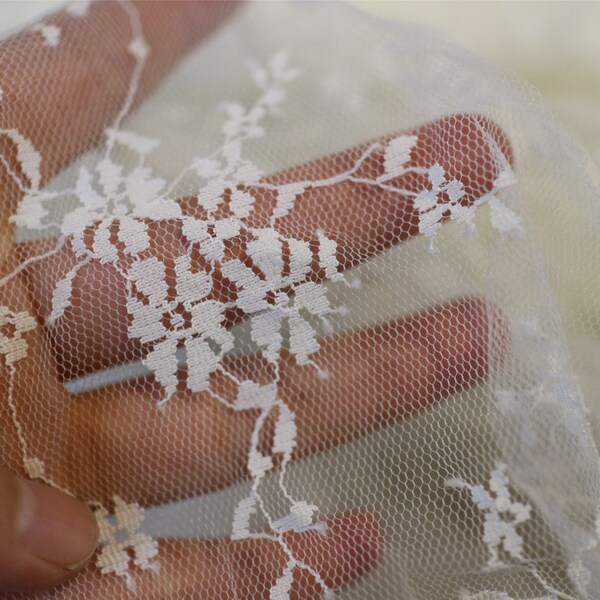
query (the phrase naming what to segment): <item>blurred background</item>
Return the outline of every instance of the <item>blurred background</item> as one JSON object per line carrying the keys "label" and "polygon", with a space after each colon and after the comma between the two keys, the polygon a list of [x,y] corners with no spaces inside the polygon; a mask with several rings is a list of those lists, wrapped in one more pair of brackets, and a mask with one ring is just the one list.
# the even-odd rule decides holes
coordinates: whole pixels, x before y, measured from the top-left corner
{"label": "blurred background", "polygon": [[385,1],[355,0],[351,3],[359,9],[387,20],[417,23],[434,29],[470,50],[498,64],[521,74],[541,91],[562,121],[600,165],[600,2],[566,1],[559,2],[535,1],[494,2],[488,1],[469,2],[465,1]]}

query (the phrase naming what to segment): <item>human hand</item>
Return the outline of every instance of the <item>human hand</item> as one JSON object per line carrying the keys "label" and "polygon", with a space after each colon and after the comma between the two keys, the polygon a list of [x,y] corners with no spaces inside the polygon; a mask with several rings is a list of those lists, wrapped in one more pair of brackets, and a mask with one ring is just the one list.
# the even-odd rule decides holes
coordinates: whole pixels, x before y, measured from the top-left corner
{"label": "human hand", "polygon": [[[101,290],[109,290],[112,305],[126,306],[126,289],[114,266],[92,262],[82,267],[73,281],[72,304],[54,327],[27,332],[30,360],[19,365],[19,377],[10,385],[7,377],[2,385],[2,422],[12,423],[12,412],[40,414],[45,430],[59,432],[67,451],[48,458],[43,477],[86,501],[110,503],[116,489],[126,502],[150,506],[215,491],[248,477],[248,449],[256,421],[256,411],[236,412],[210,400],[207,394],[179,386],[162,414],[155,409],[158,388],[152,377],[140,379],[133,385],[98,389],[81,394],[75,403],[62,382],[142,356],[146,348],[128,337],[129,314],[112,310]],[[490,308],[483,299],[459,299],[397,321],[323,341],[314,358],[324,357],[335,379],[324,380],[283,354],[280,377],[281,394],[288,399],[299,432],[293,458],[298,459],[348,442],[393,421],[400,420],[482,380],[487,372]],[[86,559],[97,533],[87,509],[55,490],[16,480],[6,473],[7,487],[15,491],[0,514],[5,518],[0,572],[6,589],[55,585],[71,573],[63,567]],[[377,210],[365,211],[364,199],[375,197],[365,183],[347,181],[327,187],[327,203],[318,189],[306,189],[292,214],[277,223],[280,233],[308,241],[314,258],[305,279],[318,282],[326,278],[317,257],[320,245],[313,232],[320,227],[330,238],[343,240],[344,253],[337,257],[342,271],[418,234],[420,220],[412,202],[377,189]],[[94,143],[121,104],[107,98],[106,80],[89,81],[88,73],[97,69],[113,77],[114,69],[92,50],[83,60],[77,55],[79,70],[61,68],[75,57],[57,54],[39,66],[69,89],[85,91],[69,113],[61,111],[62,94],[44,96],[36,88],[13,94],[22,109],[0,127],[18,129],[47,160],[42,166],[45,181]],[[286,556],[274,540],[164,540],[160,541],[161,571],[133,573],[137,595],[167,595],[171,589],[185,589],[200,598],[229,598],[223,586],[233,566],[255,598],[264,597],[281,572]],[[509,156],[508,143],[496,125],[476,116],[460,115],[425,125],[412,132],[419,139],[411,154],[410,167],[439,163],[448,175],[463,182],[466,205],[490,190],[497,172],[487,135]],[[376,566],[383,544],[383,522],[369,513],[352,510],[326,519],[327,535],[311,532],[284,534],[290,548],[334,589],[351,583]],[[5,224],[1,246],[7,249],[1,274],[11,278],[0,290],[1,301],[15,313],[35,314],[42,322],[51,312],[53,287],[78,260],[69,240],[44,261],[35,261],[16,276],[11,275],[25,260],[55,250],[56,239],[13,245],[13,231]],[[142,96],[198,36],[181,36],[181,18],[217,24],[225,14],[213,4],[141,3],[138,8],[146,37],[170,48],[169,57],[152,56],[139,90]],[[45,556],[16,537],[18,490],[24,486],[44,496],[41,503],[55,524],[66,518],[70,526],[57,527],[65,536],[43,541]],[[314,181],[350,168],[371,143],[264,179],[261,184],[282,185],[308,172]],[[179,223],[147,225],[171,233],[155,237],[145,256],[158,256],[165,264],[183,248]],[[19,196],[19,186],[11,172],[22,178],[15,146],[8,143],[0,148],[5,161],[0,177],[8,198]],[[6,427],[3,455],[12,472],[23,472],[18,430]],[[318,597],[322,590],[309,571],[299,571],[291,588],[297,599]],[[44,437],[40,435],[40,423],[32,417],[21,431],[31,456],[44,455]],[[80,589],[86,598],[103,598],[103,579],[96,567],[88,564]],[[246,222],[248,227],[261,227],[275,198],[265,189]],[[235,301],[238,291],[216,272],[211,299],[226,303]],[[356,176],[372,177],[383,172],[384,154],[379,149],[369,155]],[[57,138],[49,139],[32,114],[54,120],[53,131],[62,131],[62,153],[50,151]],[[246,374],[256,368],[255,356],[228,359],[229,374]],[[1,82],[8,99],[19,86],[18,72],[7,71]],[[402,176],[402,187],[416,192],[423,188],[423,173]],[[266,418],[262,443],[267,448],[273,438],[277,413]],[[212,385],[226,397],[230,381],[215,372]],[[233,309],[224,315],[227,328],[248,316]],[[76,551],[66,556],[68,532],[79,532]],[[232,258],[249,261],[242,244],[228,249]],[[112,97],[126,95],[126,82],[111,82]],[[39,381],[45,390],[32,399],[30,381]],[[183,199],[187,212],[203,218],[191,200]],[[8,39],[0,55],[10,57],[16,45]],[[72,348],[57,348],[58,338],[76,340]],[[449,140],[465,140],[458,151]],[[378,141],[381,148],[395,135]],[[118,10],[105,5],[91,10]],[[88,114],[103,115],[102,119],[89,119]],[[123,582],[122,598],[130,593]],[[105,324],[99,337],[97,322]]]}

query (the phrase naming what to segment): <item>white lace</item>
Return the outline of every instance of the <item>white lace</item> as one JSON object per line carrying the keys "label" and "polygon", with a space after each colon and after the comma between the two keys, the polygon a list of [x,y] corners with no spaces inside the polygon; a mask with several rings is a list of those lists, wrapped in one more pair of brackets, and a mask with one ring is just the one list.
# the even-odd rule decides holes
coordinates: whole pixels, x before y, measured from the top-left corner
{"label": "white lace", "polygon": [[[104,134],[91,162],[76,163],[74,180],[62,188],[59,180],[43,184],[45,158],[19,128],[3,127],[0,132],[15,147],[18,172],[3,158],[3,164],[22,196],[9,220],[26,239],[45,239],[57,234],[52,246],[26,258],[0,280],[6,289],[30,266],[48,261],[70,247],[77,260],[52,286],[51,306],[43,324],[51,333],[75,306],[74,285],[84,266],[109,264],[119,275],[126,291],[127,339],[144,347],[141,363],[163,390],[155,408],[167,416],[183,386],[192,393],[204,393],[234,414],[255,416],[245,464],[251,480],[229,517],[231,541],[270,539],[281,547],[286,560],[269,593],[271,599],[289,600],[296,571],[308,571],[328,599],[336,594],[319,571],[295,553],[288,534],[328,531],[318,494],[300,496],[302,478],[291,465],[301,436],[296,413],[282,389],[282,362],[290,360],[325,383],[332,374],[319,359],[324,337],[339,331],[338,319],[365,320],[354,305],[360,282],[377,286],[377,275],[393,280],[401,274],[388,266],[359,268],[347,275],[339,259],[346,251],[343,239],[317,227],[309,235],[292,235],[280,224],[294,213],[306,193],[318,193],[325,203],[331,190],[348,183],[413,204],[428,252],[414,250],[419,277],[442,277],[441,270],[456,268],[456,286],[449,275],[446,289],[477,293],[477,281],[460,269],[461,245],[486,254],[483,280],[498,265],[498,286],[484,282],[483,286],[508,312],[515,350],[531,362],[523,365],[516,357],[493,367],[486,383],[491,413],[484,418],[477,406],[464,406],[447,417],[486,427],[497,418],[497,431],[483,445],[480,459],[467,458],[452,474],[444,467],[421,486],[435,497],[470,502],[469,516],[480,536],[477,563],[464,559],[464,578],[451,595],[462,600],[496,600],[594,597],[593,570],[600,529],[589,531],[589,498],[582,496],[579,517],[568,517],[568,509],[556,506],[564,489],[557,474],[567,470],[568,458],[551,473],[545,467],[544,447],[555,457],[549,440],[555,435],[556,448],[581,459],[580,486],[585,487],[586,462],[597,458],[590,439],[579,385],[568,346],[545,307],[552,299],[540,292],[539,321],[520,317],[536,312],[516,298],[511,306],[503,283],[516,255],[529,262],[543,280],[543,257],[533,249],[538,232],[528,230],[529,214],[518,211],[528,187],[496,142],[482,129],[498,169],[489,190],[466,202],[470,186],[438,163],[423,161],[416,152],[419,134],[396,134],[367,145],[352,163],[320,179],[306,171],[282,184],[267,176],[269,169],[250,157],[256,141],[268,142],[294,107],[292,85],[300,85],[312,63],[303,64],[301,52],[283,50],[273,43],[268,58],[247,63],[252,100],[221,102],[220,142],[216,150],[193,156],[168,180],[151,159],[164,141],[131,129],[128,120],[152,46],[145,38],[134,3],[121,3],[132,33],[126,47],[134,64],[123,104]],[[138,503],[121,500],[128,491],[115,489],[111,506],[98,498],[86,498],[101,527],[100,548],[94,562],[104,577],[122,577],[134,593],[133,570],[161,571],[159,543],[143,531],[144,511]],[[26,473],[73,494],[69,486],[47,474],[44,457],[32,455],[13,394],[14,382],[28,358],[28,336],[38,325],[36,316],[9,306],[0,306],[0,351],[8,383],[7,401]],[[403,572],[406,588],[394,597],[394,577],[375,583],[362,597],[430,598],[425,590],[411,592],[410,548],[395,538],[388,559]],[[571,589],[545,563],[558,558],[536,541],[536,527],[551,548],[549,527],[564,552]],[[49,53],[69,42],[56,25],[40,22],[29,29]],[[238,355],[251,353],[267,363],[270,379],[240,373],[230,365]],[[181,231],[181,251],[165,260],[159,255],[156,232]],[[426,444],[427,411],[406,434],[417,446]],[[265,226],[255,227],[252,220],[266,193],[274,199]],[[414,285],[414,307],[428,299],[424,285],[406,275],[406,289]],[[227,326],[232,312],[247,320],[247,336]],[[73,18],[88,19],[89,3],[74,3],[68,10]],[[355,477],[369,500],[368,473],[355,473],[350,465],[345,477]],[[383,172],[370,176],[365,166],[379,153],[383,158]],[[529,580],[519,590],[506,584],[511,569]],[[388,475],[389,489],[375,493],[405,499],[406,492],[394,492],[393,476]],[[231,299],[223,300],[218,293],[224,277],[232,285]],[[437,590],[450,588],[451,576],[444,567]],[[180,201],[182,184],[194,189],[184,209]],[[422,191],[405,186],[415,175],[424,179]],[[266,423],[274,421],[271,443],[265,448]],[[579,533],[571,539],[568,529],[575,522]],[[334,482],[327,494],[337,501]],[[426,534],[408,526],[417,539]],[[422,538],[414,547],[426,553]],[[531,280],[537,292],[547,288]],[[448,430],[440,421],[438,435]]]}

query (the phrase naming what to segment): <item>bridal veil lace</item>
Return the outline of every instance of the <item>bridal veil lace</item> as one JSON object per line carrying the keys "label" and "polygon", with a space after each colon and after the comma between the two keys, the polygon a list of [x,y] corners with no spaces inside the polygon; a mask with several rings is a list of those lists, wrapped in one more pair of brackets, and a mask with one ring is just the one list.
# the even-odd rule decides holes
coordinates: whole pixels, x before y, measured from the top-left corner
{"label": "bridal veil lace", "polygon": [[337,3],[115,2],[76,2],[0,40],[0,253],[0,435],[3,461],[13,470],[87,501],[101,526],[100,547],[87,569],[63,586],[35,597],[70,599],[102,598],[496,600],[594,599],[600,588],[600,467],[594,437],[598,405],[600,342],[600,199],[593,167],[526,83],[420,28],[384,25]]}

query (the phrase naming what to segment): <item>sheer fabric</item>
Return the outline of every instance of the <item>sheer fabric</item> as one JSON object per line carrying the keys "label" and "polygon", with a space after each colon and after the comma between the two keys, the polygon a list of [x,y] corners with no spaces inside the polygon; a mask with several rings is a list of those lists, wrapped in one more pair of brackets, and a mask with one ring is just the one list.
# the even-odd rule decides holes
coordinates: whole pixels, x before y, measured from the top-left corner
{"label": "sheer fabric", "polygon": [[592,599],[600,584],[600,473],[596,444],[600,318],[596,279],[600,230],[598,180],[594,168],[526,83],[420,28],[388,26],[335,3],[122,2],[77,2],[0,41],[0,158],[2,271],[0,275],[0,433],[3,460],[17,473],[55,486],[88,502],[101,526],[100,548],[83,574],[39,598],[354,598],[430,600]]}

